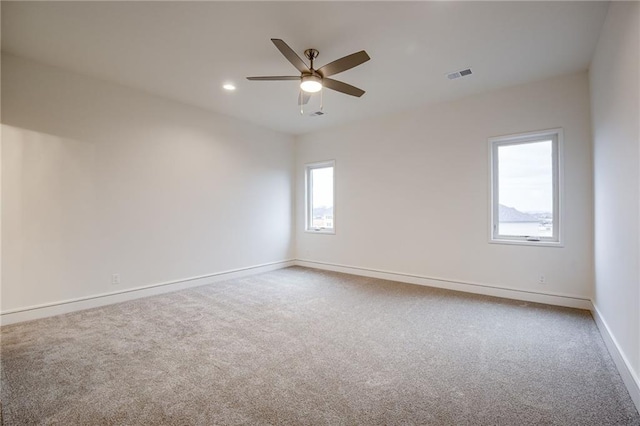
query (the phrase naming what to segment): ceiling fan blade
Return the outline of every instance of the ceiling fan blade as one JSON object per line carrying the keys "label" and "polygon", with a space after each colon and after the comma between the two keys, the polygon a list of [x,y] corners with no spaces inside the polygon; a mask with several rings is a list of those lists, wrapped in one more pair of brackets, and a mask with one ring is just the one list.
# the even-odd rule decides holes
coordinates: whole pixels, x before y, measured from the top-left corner
{"label": "ceiling fan blade", "polygon": [[302,90],[298,97],[298,105],[306,105],[309,101],[311,96],[310,94],[303,91]]}
{"label": "ceiling fan blade", "polygon": [[371,59],[366,52],[363,50],[352,54],[336,60],[324,66],[317,70],[321,75],[325,77],[333,75],[347,70],[357,66]]}
{"label": "ceiling fan blade", "polygon": [[247,80],[258,81],[276,81],[295,80],[300,80],[301,77],[297,76],[264,76],[262,77],[247,77]]}
{"label": "ceiling fan blade", "polygon": [[271,40],[281,53],[285,56],[288,61],[292,64],[302,73],[306,73],[310,72],[309,68],[304,62],[283,40],[279,39],[271,39]]}
{"label": "ceiling fan blade", "polygon": [[343,82],[328,78],[323,78],[323,86],[330,89],[346,94],[357,97],[361,97],[365,92],[365,91],[356,87]]}

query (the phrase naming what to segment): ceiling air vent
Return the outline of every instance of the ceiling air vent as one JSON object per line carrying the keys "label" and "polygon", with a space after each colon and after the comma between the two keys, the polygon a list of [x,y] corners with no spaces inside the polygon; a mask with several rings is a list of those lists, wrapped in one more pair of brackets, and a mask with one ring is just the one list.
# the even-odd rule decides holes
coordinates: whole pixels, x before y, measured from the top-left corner
{"label": "ceiling air vent", "polygon": [[467,69],[466,69],[450,73],[447,74],[447,78],[451,80],[470,75],[472,74],[472,70],[469,68]]}

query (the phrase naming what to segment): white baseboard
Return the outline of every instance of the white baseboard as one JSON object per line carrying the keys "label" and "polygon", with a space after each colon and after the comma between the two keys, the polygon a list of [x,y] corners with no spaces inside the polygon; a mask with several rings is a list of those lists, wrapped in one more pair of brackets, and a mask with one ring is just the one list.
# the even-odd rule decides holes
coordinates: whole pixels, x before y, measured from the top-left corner
{"label": "white baseboard", "polygon": [[395,281],[426,286],[505,298],[546,304],[591,310],[592,306],[590,299],[576,296],[553,293],[543,293],[489,285],[477,283],[456,281],[447,279],[423,276],[366,268],[313,261],[301,259],[297,259],[295,263],[300,266],[346,273],[356,275]]}
{"label": "white baseboard", "polygon": [[4,311],[0,313],[0,324],[5,325],[47,317],[126,301],[204,285],[225,280],[266,272],[296,265],[292,259],[224,271],[172,281],[164,282],[107,293],[33,306]]}
{"label": "white baseboard", "polygon": [[637,374],[634,371],[624,353],[621,349],[603,317],[595,304],[593,304],[592,314],[605,344],[608,350],[635,405],[639,413],[640,411],[640,381]]}

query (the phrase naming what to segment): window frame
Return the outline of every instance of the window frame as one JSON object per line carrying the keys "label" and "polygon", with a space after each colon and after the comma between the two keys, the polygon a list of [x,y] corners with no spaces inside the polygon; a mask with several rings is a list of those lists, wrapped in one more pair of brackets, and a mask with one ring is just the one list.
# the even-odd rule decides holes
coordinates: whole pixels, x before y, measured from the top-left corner
{"label": "window frame", "polygon": [[[324,161],[309,163],[305,164],[305,232],[320,234],[334,235],[336,228],[336,160],[326,160]],[[312,184],[311,171],[315,169],[327,168],[328,167],[333,167],[333,228],[315,228],[311,226],[313,222],[312,216]]]}
{"label": "window frame", "polygon": [[[564,247],[564,237],[563,176],[564,172],[563,149],[564,140],[562,127],[545,130],[500,136],[489,138],[489,185],[490,189],[489,204],[489,243],[510,244],[533,246]],[[553,195],[553,216],[554,224],[552,237],[537,237],[515,236],[498,235],[499,206],[498,151],[499,146],[514,145],[546,141],[552,140],[552,173]]]}

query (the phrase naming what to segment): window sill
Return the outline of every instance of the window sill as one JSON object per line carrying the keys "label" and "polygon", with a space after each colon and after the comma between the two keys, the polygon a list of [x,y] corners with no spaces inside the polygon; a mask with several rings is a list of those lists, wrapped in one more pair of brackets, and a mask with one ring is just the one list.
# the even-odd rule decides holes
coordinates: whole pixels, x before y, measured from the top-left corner
{"label": "window sill", "polygon": [[322,229],[318,230],[310,229],[306,229],[305,231],[306,233],[319,234],[335,235],[335,230],[330,230]]}
{"label": "window sill", "polygon": [[509,239],[490,239],[489,243],[493,244],[516,245],[528,246],[537,247],[548,247],[563,248],[564,246],[563,242],[549,241],[532,241]]}

